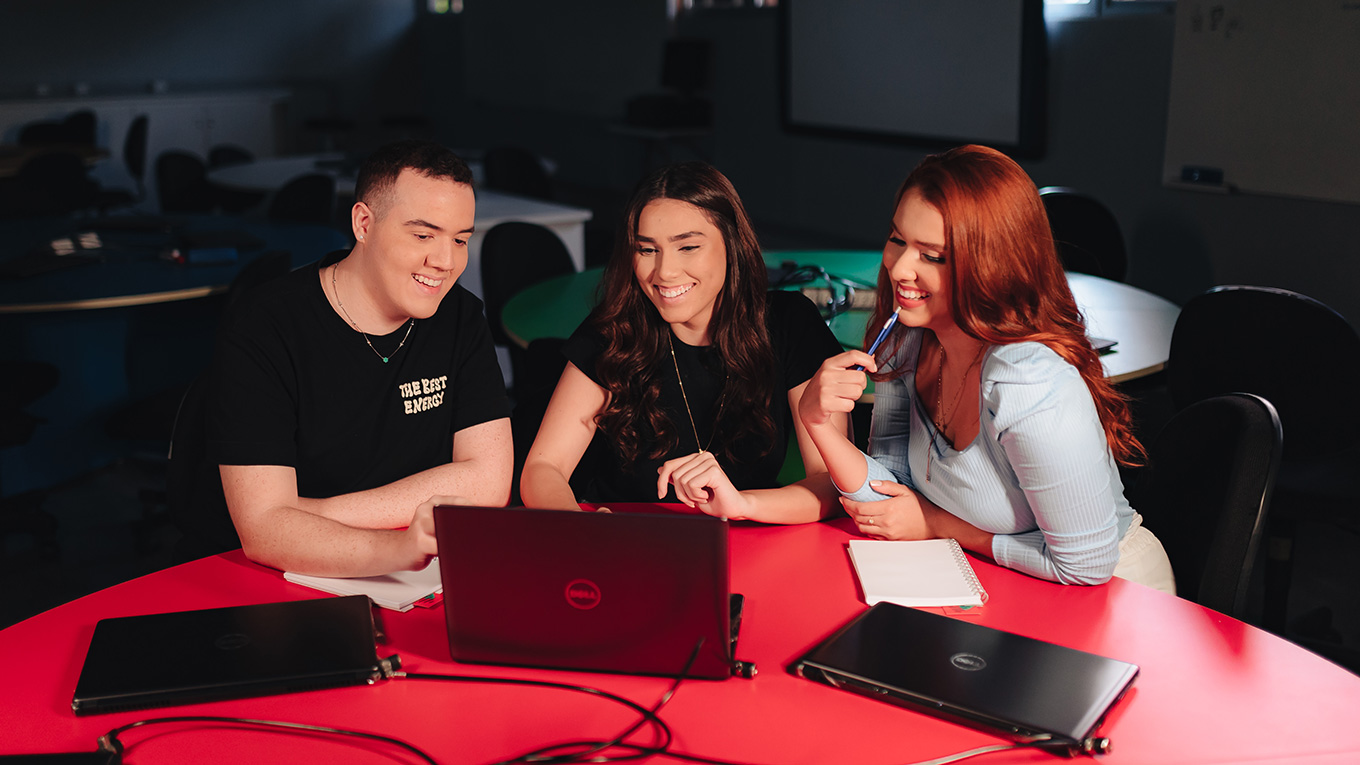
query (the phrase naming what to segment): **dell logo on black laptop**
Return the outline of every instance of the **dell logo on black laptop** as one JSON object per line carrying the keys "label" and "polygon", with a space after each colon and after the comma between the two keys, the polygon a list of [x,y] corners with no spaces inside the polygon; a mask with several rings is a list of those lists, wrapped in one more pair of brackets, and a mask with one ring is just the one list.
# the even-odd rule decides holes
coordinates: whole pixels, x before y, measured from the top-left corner
{"label": "dell logo on black laptop", "polygon": [[586,579],[579,579],[569,582],[564,593],[568,603],[575,608],[583,610],[593,609],[599,604],[601,597],[600,590],[596,584]]}
{"label": "dell logo on black laptop", "polygon": [[240,633],[226,633],[217,638],[214,642],[215,647],[223,651],[231,651],[238,650],[251,643],[251,638],[247,635]]}
{"label": "dell logo on black laptop", "polygon": [[986,662],[982,657],[969,653],[957,653],[950,657],[950,661],[956,668],[967,671],[978,671],[986,668]]}

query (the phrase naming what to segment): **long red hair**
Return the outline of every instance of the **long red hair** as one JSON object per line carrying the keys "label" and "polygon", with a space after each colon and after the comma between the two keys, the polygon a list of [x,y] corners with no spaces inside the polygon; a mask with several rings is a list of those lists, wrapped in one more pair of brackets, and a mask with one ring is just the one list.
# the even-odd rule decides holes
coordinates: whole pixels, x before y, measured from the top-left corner
{"label": "long red hair", "polygon": [[[1045,344],[1079,371],[1093,398],[1112,453],[1121,464],[1139,464],[1146,454],[1131,430],[1131,415],[1126,398],[1106,380],[1098,355],[1090,343],[1055,248],[1048,220],[1034,183],[1017,163],[998,151],[983,146],[969,145],[926,157],[911,173],[897,193],[894,208],[909,191],[916,192],[943,217],[952,306],[952,319],[966,334],[987,344],[998,345],[1032,341]],[[887,271],[880,267],[876,307],[866,335],[874,335],[895,306],[895,290]],[[881,345],[876,359],[881,366],[896,353],[900,342]],[[897,370],[890,375],[874,376],[880,380],[903,374],[907,370]]]}

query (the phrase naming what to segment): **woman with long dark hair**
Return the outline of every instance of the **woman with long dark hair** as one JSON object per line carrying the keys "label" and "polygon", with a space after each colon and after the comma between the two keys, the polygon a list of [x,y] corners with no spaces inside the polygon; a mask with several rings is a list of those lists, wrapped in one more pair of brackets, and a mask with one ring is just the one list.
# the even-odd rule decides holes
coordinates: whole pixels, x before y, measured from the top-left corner
{"label": "woman with long dark hair", "polygon": [[[767,292],[767,271],[747,214],[730,181],[707,163],[691,162],[664,167],[642,180],[629,201],[613,255],[604,272],[598,306],[564,346],[568,362],[523,469],[520,492],[527,506],[577,508],[577,502],[677,501],[726,518],[788,523],[817,520],[837,509],[836,494],[818,452],[793,414],[810,379],[824,359],[841,349],[811,302],[798,293]],[[797,435],[807,477],[785,488],[777,482],[791,431]],[[838,412],[827,416],[826,425],[846,430],[846,417]]]}
{"label": "woman with long dark hair", "polygon": [[[1162,547],[1124,497],[1117,464],[1136,464],[1144,452],[1131,431],[1128,405],[1106,380],[1059,262],[1043,206],[1032,181],[1018,165],[997,150],[966,145],[923,160],[899,189],[880,274],[873,330],[896,309],[900,325],[874,356],[853,350],[826,361],[810,385],[798,411],[845,497],[843,503],[863,534],[887,539],[956,538],[965,548],[1037,577],[1069,584],[1099,584],[1116,575],[1174,592],[1170,566]],[[866,386],[866,374],[850,367],[863,364],[876,382],[870,457],[857,450],[837,429],[834,415],[848,411]]]}

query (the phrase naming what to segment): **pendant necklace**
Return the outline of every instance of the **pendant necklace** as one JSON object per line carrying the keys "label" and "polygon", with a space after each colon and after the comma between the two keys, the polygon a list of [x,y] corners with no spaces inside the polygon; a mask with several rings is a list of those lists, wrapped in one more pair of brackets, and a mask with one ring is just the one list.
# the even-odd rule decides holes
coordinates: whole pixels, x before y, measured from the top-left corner
{"label": "pendant necklace", "polygon": [[726,386],[727,377],[725,376],[722,396],[720,397],[718,411],[714,418],[714,428],[707,446],[701,444],[694,419],[692,414],[674,350],[672,336],[668,331],[667,337],[669,348],[683,400],[696,443],[701,453],[707,452],[716,436],[716,423],[721,414],[725,402]]}
{"label": "pendant necklace", "polygon": [[360,329],[344,307],[339,295],[336,280],[339,262],[332,266],[332,288],[335,299],[343,314],[355,331],[359,332],[369,347],[384,363],[388,363],[395,354],[401,350],[408,338],[414,326],[415,319],[411,318],[408,323],[407,330],[396,349],[390,355],[385,355],[377,351],[368,335]]}
{"label": "pendant necklace", "polygon": [[[937,373],[937,389],[935,414],[933,423],[939,436],[943,439],[950,449],[954,449],[954,442],[947,436],[946,429],[950,419],[950,415],[944,411],[942,406],[943,396],[943,371],[947,354],[944,346],[940,344],[939,366]],[[951,407],[952,412],[956,414],[967,384],[967,377],[973,366],[979,364],[985,344],[963,373],[963,379],[953,400]],[[926,480],[931,481],[931,466],[935,445],[932,439],[932,443],[928,446]]]}

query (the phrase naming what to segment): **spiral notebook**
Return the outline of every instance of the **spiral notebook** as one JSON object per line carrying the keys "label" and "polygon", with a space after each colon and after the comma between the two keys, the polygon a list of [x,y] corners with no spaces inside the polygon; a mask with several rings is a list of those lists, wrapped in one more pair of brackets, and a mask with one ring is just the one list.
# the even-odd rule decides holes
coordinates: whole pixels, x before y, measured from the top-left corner
{"label": "spiral notebook", "polygon": [[849,541],[849,551],[868,606],[884,601],[911,607],[976,607],[985,604],[988,596],[958,542],[953,539],[898,541],[858,539]]}

